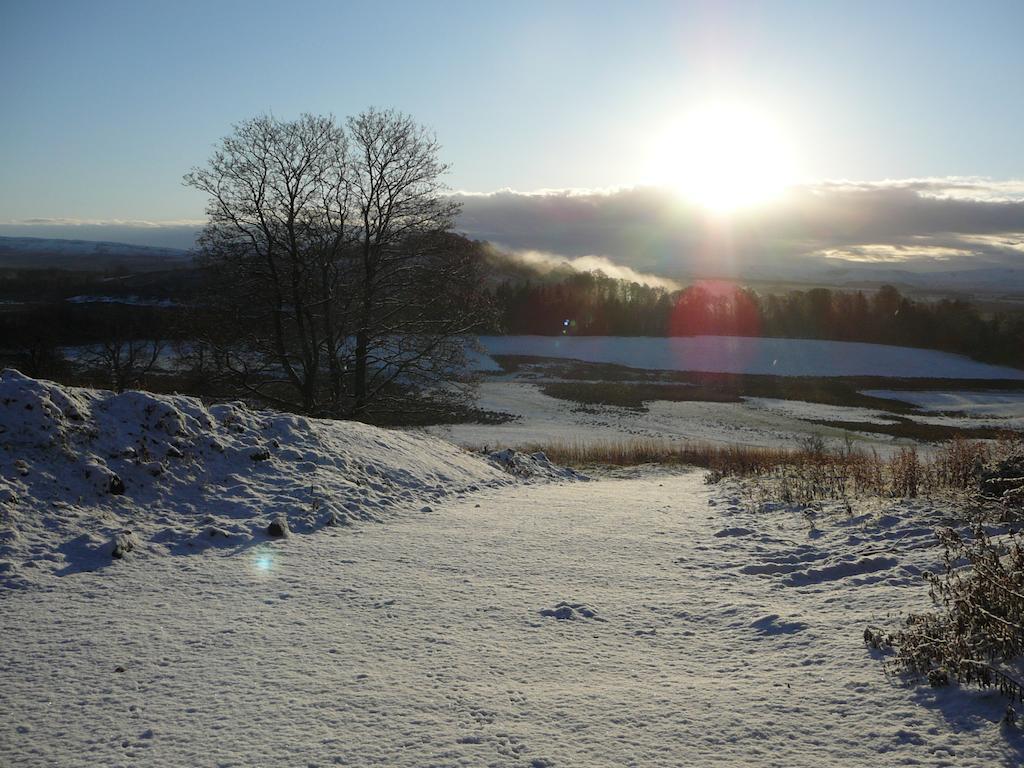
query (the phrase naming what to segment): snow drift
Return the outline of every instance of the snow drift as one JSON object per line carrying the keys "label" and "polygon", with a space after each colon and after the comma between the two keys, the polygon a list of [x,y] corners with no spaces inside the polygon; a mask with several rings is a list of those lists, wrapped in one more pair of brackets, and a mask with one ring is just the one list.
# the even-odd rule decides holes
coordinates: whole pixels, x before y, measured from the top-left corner
{"label": "snow drift", "polygon": [[30,583],[43,573],[63,574],[100,567],[135,550],[166,554],[196,551],[212,546],[243,547],[255,541],[359,521],[380,521],[389,513],[432,510],[430,505],[445,497],[526,478],[573,477],[574,473],[551,466],[542,455],[488,458],[466,452],[437,438],[349,422],[310,419],[294,415],[251,410],[241,404],[206,405],[191,397],[69,388],[7,370],[0,374],[0,582],[10,586]]}

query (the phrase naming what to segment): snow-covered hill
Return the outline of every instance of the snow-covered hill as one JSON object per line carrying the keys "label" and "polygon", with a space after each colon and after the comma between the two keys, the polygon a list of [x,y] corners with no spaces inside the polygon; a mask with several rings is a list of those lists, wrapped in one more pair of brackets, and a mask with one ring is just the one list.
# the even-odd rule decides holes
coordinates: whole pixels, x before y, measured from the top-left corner
{"label": "snow-covered hill", "polygon": [[487,458],[469,453],[437,438],[376,428],[361,423],[309,419],[298,416],[250,410],[239,403],[207,406],[195,398],[68,388],[6,370],[0,376],[0,585],[29,584],[45,573],[65,574],[110,565],[113,556],[191,552],[213,546],[243,548],[268,537],[268,533],[311,532],[323,526],[378,520],[400,511],[428,512],[435,501],[485,486],[515,483],[513,476],[565,476],[567,472],[550,466],[543,458],[506,453]]}

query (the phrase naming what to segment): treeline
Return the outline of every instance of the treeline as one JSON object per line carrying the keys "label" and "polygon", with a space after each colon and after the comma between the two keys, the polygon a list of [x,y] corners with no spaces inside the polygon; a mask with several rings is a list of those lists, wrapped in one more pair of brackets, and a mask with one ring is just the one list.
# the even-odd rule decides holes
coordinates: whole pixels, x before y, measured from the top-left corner
{"label": "treeline", "polygon": [[[387,324],[380,328],[375,362],[386,375],[422,351],[396,343],[407,338],[422,342],[442,323],[442,339],[452,356],[432,354],[433,368],[423,369],[434,381],[452,379],[462,336],[480,332],[503,334],[654,336],[732,335],[853,341],[939,349],[989,362],[1024,367],[1024,312],[984,313],[965,300],[916,301],[888,285],[874,292],[815,289],[766,294],[719,280],[703,282],[672,292],[585,272],[529,280],[487,262],[487,247],[452,234],[437,236],[437,253],[415,271],[395,260],[414,279],[389,299]],[[246,296],[259,296],[235,269],[219,279],[207,269],[196,268],[143,276],[125,277],[51,270],[0,272],[0,365],[12,365],[33,376],[118,389],[141,386],[232,398],[253,394],[244,375],[267,371],[276,376],[272,346],[264,352],[253,340],[267,339],[257,316],[245,309]],[[338,331],[339,381],[344,385],[352,375],[352,334]],[[301,348],[301,338],[292,332],[282,338],[286,349]],[[405,389],[388,398],[389,415],[397,398],[413,403]],[[266,306],[266,299],[251,302],[256,313]],[[487,289],[478,276],[483,270],[490,271]],[[463,312],[474,307],[475,320]],[[452,317],[461,325],[448,328]],[[232,302],[232,291],[243,290]]]}
{"label": "treeline", "polygon": [[703,281],[674,292],[626,282],[594,273],[578,273],[556,283],[526,281],[502,284],[493,289],[498,321],[492,331],[506,334],[660,336],[724,335],[839,340],[929,348],[963,354],[983,361],[1024,366],[1024,313],[982,313],[971,303],[956,299],[926,301],[911,299],[890,285],[873,292],[835,290],[820,288],[767,295],[726,281]]}

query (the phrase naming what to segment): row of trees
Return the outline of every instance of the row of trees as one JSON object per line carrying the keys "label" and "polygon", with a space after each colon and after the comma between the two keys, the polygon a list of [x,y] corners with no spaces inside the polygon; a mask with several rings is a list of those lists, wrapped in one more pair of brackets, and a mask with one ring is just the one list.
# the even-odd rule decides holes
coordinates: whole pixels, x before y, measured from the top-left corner
{"label": "row of trees", "polygon": [[1024,315],[1003,313],[983,315],[973,304],[960,300],[919,301],[909,298],[890,285],[870,293],[819,288],[762,295],[732,282],[702,281],[677,292],[622,282],[596,273],[580,273],[555,283],[524,281],[499,285],[494,292],[498,322],[491,330],[502,333],[541,334],[686,336],[703,334],[825,339],[903,345],[946,350],[993,362],[1024,366]]}
{"label": "row of trees", "polygon": [[438,397],[440,380],[455,378],[465,350],[464,337],[478,329],[487,309],[478,245],[451,232],[459,207],[446,197],[441,179],[448,167],[440,161],[437,139],[405,114],[372,109],[340,123],[331,117],[306,115],[292,122],[264,116],[241,123],[220,143],[208,164],[185,175],[185,183],[209,195],[208,222],[199,241],[207,291],[198,301],[197,341],[236,386],[258,398],[306,412],[360,416],[430,390]]}
{"label": "row of trees", "polygon": [[[402,406],[425,404],[410,394],[409,381],[422,389],[457,377],[465,344],[455,332],[491,317],[478,329],[496,333],[623,335],[686,335],[709,334],[828,339],[895,344],[948,350],[991,362],[1024,366],[1024,313],[983,315],[975,306],[959,300],[914,301],[890,286],[871,293],[817,289],[765,295],[727,283],[706,283],[673,293],[593,274],[573,274],[558,282],[500,282],[487,296],[475,277],[443,286],[427,273],[422,284],[383,293],[390,303],[369,318],[367,340],[366,401],[371,409],[376,402],[393,410],[400,397]],[[0,315],[0,355],[30,375],[112,387],[163,386],[192,393],[234,397],[257,393],[293,409],[342,413],[356,405],[356,337],[327,322],[332,306],[308,309],[303,316],[284,306],[280,337],[274,333],[273,316],[248,289],[249,281],[232,279],[232,261],[224,259],[205,272],[219,294],[121,303],[52,301],[8,305]],[[480,245],[448,233],[435,234],[438,258],[446,264],[436,274],[474,276],[481,262]],[[318,318],[326,329],[310,328],[308,355],[287,323]],[[295,387],[276,366],[278,338],[301,386]],[[360,294],[340,285],[334,301],[360,301]],[[411,339],[390,331],[418,327],[423,333]],[[303,403],[301,384],[313,383],[309,399]],[[336,350],[334,361],[320,357],[324,348]],[[394,308],[396,319],[384,326],[387,308]],[[386,383],[406,370],[416,374]],[[338,337],[327,335],[334,326]]]}

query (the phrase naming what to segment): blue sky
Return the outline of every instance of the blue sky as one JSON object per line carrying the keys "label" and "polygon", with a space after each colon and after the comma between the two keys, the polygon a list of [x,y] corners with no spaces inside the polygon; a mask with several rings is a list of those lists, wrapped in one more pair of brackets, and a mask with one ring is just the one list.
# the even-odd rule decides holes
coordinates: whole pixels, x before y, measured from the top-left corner
{"label": "blue sky", "polygon": [[[406,111],[436,131],[452,169],[447,181],[454,190],[501,195],[463,197],[462,230],[510,248],[576,257],[593,255],[667,275],[697,253],[711,253],[717,265],[740,257],[791,261],[795,256],[946,267],[954,260],[980,266],[1019,266],[1024,259],[1024,2],[595,2],[282,2],[211,0],[204,2],[61,2],[0,0],[0,234],[113,240],[188,248],[203,214],[204,198],[181,184],[182,174],[203,162],[234,122],[267,112],[289,119],[305,111],[345,117],[373,105]],[[682,210],[671,194],[653,196],[628,190],[644,181],[664,129],[693,106],[722,99],[767,112],[781,125],[795,150],[798,191],[769,211],[737,216],[728,247],[702,239],[708,230],[698,210]],[[590,197],[522,192],[568,189],[605,193]]]}
{"label": "blue sky", "polygon": [[449,184],[467,190],[622,186],[637,182],[655,131],[686,105],[721,94],[758,103],[784,121],[799,147],[801,173],[808,179],[874,179],[959,175],[1024,178],[1024,44],[1024,3],[804,3],[392,2],[16,2],[4,0],[0,28],[0,218],[64,217],[168,220],[201,217],[203,199],[180,185],[181,174],[207,157],[212,144],[236,121],[267,110],[286,118],[304,111],[350,114],[372,104],[405,110],[436,129],[452,167]]}

